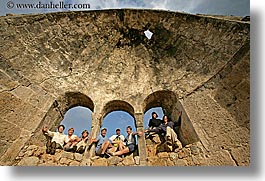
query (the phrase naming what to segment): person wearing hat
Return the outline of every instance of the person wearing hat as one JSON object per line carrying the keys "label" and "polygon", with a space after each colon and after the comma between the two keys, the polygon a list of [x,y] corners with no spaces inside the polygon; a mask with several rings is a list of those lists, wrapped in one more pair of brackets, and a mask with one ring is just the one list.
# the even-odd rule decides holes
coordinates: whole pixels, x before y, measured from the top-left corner
{"label": "person wearing hat", "polygon": [[149,121],[148,127],[150,128],[148,129],[153,129],[160,126],[163,122],[161,119],[157,119],[158,116],[156,112],[152,112],[152,117]]}
{"label": "person wearing hat", "polygon": [[110,142],[106,135],[107,131],[107,128],[102,128],[101,130],[101,134],[96,138],[92,139],[94,138],[91,139],[91,143],[96,143],[96,155],[102,157],[106,156],[105,155],[106,150],[111,146],[110,143]]}
{"label": "person wearing hat", "polygon": [[119,147],[120,142],[121,143],[125,144],[124,142],[125,138],[122,134],[121,136],[120,129],[121,128],[117,128],[116,130],[116,134],[113,135],[109,138],[110,142],[113,146],[110,151],[113,152],[117,151]]}

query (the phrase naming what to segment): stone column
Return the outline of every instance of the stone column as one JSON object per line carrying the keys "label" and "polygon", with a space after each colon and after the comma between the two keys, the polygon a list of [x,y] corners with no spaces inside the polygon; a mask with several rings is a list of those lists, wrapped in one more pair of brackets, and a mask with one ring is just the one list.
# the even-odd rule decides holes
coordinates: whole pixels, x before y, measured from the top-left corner
{"label": "stone column", "polygon": [[[92,113],[92,126],[90,132],[89,138],[92,137],[92,138],[96,138],[99,133],[100,129],[100,115],[95,113]],[[83,166],[88,165],[86,166],[90,166],[90,159],[88,159],[94,156],[95,156],[95,144],[91,144],[93,145],[90,148],[90,150],[86,150],[84,154],[83,159],[81,165]]]}
{"label": "stone column", "polygon": [[140,164],[141,166],[145,166],[146,164],[146,145],[144,133],[144,128],[143,113],[135,113],[135,119],[136,127],[137,131],[139,131],[143,132],[143,135],[142,136],[138,136],[138,147],[140,159]]}

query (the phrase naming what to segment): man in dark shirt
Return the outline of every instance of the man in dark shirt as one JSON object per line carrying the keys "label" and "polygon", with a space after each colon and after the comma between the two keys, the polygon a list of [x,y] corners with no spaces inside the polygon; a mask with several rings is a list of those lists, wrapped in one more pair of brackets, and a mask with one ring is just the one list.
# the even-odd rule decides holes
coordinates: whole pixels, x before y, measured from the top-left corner
{"label": "man in dark shirt", "polygon": [[150,129],[152,129],[160,126],[163,122],[162,120],[156,118],[158,117],[158,116],[156,112],[152,112],[152,119],[149,120],[149,124],[148,125]]}

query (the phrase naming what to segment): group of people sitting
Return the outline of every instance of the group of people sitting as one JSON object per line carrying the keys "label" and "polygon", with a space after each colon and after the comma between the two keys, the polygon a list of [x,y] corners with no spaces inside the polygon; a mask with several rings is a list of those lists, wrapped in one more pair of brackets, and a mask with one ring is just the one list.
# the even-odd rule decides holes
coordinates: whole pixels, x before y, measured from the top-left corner
{"label": "group of people sitting", "polygon": [[177,135],[174,129],[175,128],[179,126],[180,126],[182,112],[179,112],[179,120],[176,122],[170,121],[166,115],[163,116],[163,120],[158,119],[158,116],[156,112],[152,112],[152,119],[149,120],[148,129],[144,131],[149,135],[151,132],[159,134],[160,137],[164,137],[166,141],[167,145],[168,145],[171,151],[176,151],[182,148],[182,144],[178,139]]}
{"label": "group of people sitting", "polygon": [[[63,124],[58,127],[58,132],[49,131],[47,127],[43,127],[42,132],[49,137],[48,141],[46,145],[46,152],[51,155],[55,154],[55,149],[63,149],[70,152],[76,152],[81,154],[85,152],[86,147],[94,143],[96,144],[96,148],[95,152],[97,156],[104,157],[115,156],[119,156],[134,152],[137,148],[136,139],[136,135],[141,136],[144,134],[140,131],[134,132],[132,130],[131,125],[126,128],[127,135],[125,138],[121,133],[120,127],[116,129],[116,133],[109,138],[106,136],[107,128],[102,128],[100,135],[96,138],[88,137],[90,133],[86,130],[82,131],[82,135],[80,138],[74,134],[74,128],[70,128],[68,131],[68,135],[65,135],[63,132],[65,128]],[[172,147],[172,150],[183,148],[181,142],[178,140],[176,132],[174,131],[174,127],[175,123],[168,120],[168,116],[164,115],[163,120],[157,119],[158,116],[156,112],[152,112],[152,119],[150,119],[148,126],[149,126],[145,133],[148,134],[152,132],[156,133],[165,137],[168,145]]]}
{"label": "group of people sitting", "polygon": [[96,139],[92,139],[91,141],[92,143],[96,143],[96,155],[102,157],[117,156],[126,155],[126,154],[134,152],[137,148],[136,141],[136,135],[141,136],[143,133],[139,131],[137,132],[132,132],[132,128],[133,127],[129,126],[126,128],[127,136],[125,137],[120,133],[120,129],[118,127],[116,130],[116,134],[111,136],[110,138],[107,138],[106,134],[108,129],[104,128],[101,129],[101,133]]}
{"label": "group of people sitting", "polygon": [[81,154],[84,153],[86,147],[88,142],[88,137],[89,133],[86,129],[82,132],[82,136],[80,138],[76,135],[74,135],[74,128],[72,128],[68,129],[68,134],[66,135],[63,133],[65,128],[65,126],[63,125],[59,125],[58,128],[58,132],[53,132],[49,130],[48,129],[47,127],[43,127],[42,129],[42,133],[52,139],[48,139],[46,146],[46,153],[53,155],[55,154],[55,150],[58,149],[63,149],[66,151],[76,152]]}
{"label": "group of people sitting", "polygon": [[136,139],[135,135],[142,135],[142,132],[132,132],[132,127],[130,126],[127,127],[126,130],[128,134],[126,138],[120,133],[120,128],[116,128],[116,133],[109,138],[106,136],[107,128],[101,128],[101,134],[96,138],[88,137],[89,133],[87,130],[83,130],[81,138],[75,135],[74,134],[74,128],[70,128],[68,131],[68,136],[63,133],[65,126],[60,124],[58,127],[58,132],[54,132],[50,131],[47,127],[42,127],[42,132],[49,137],[46,146],[46,153],[53,155],[55,154],[56,149],[62,149],[69,152],[76,152],[81,154],[85,152],[86,147],[94,143],[96,144],[96,155],[103,157],[108,157],[112,155],[123,155],[132,152],[136,151]]}

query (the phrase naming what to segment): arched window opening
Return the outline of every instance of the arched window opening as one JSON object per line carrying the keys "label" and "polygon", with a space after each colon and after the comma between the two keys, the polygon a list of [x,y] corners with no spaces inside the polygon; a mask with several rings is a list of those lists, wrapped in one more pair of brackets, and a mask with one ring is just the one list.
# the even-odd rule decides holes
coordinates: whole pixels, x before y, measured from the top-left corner
{"label": "arched window opening", "polygon": [[67,109],[64,111],[68,111],[67,110],[77,106],[81,106],[89,108],[93,113],[94,109],[94,104],[92,100],[89,97],[82,93],[78,92],[67,92],[62,100],[64,108]]}
{"label": "arched window opening", "polygon": [[175,93],[171,91],[166,90],[164,91],[157,91],[153,93],[148,96],[147,97],[144,101],[144,105],[143,106],[144,110],[143,111],[144,113],[150,109],[156,107],[162,107],[165,114],[170,116],[172,113],[173,108],[174,110],[174,106],[178,101],[178,99]]}
{"label": "arched window opening", "polygon": [[126,137],[127,135],[126,130],[127,126],[131,126],[132,127],[132,131],[135,132],[136,128],[135,120],[134,115],[134,108],[127,102],[119,100],[114,100],[109,102],[104,106],[103,113],[104,116],[102,120],[101,125],[102,129],[104,127],[109,128],[107,132],[107,136],[111,136],[111,135],[115,134],[116,128],[120,128],[121,130],[121,134],[122,134]]}
{"label": "arched window opening", "polygon": [[[143,111],[146,113],[153,108],[157,107],[161,107],[163,111],[163,115],[167,115],[169,121],[173,121],[174,123],[174,130],[183,146],[193,143],[199,140],[198,136],[194,129],[192,124],[181,103],[178,99],[177,95],[173,91],[165,90],[160,90],[162,91],[158,91],[154,92],[146,97],[143,104]],[[148,124],[146,120],[144,125]],[[151,117],[149,112],[149,114],[149,120]]]}
{"label": "arched window opening", "polygon": [[[174,127],[172,124],[172,128],[171,132],[166,129],[163,132],[154,132],[150,130],[155,130],[159,127],[159,131],[163,130],[160,127],[162,123],[163,125],[163,117],[166,115],[169,119],[169,121],[171,121],[169,117],[166,113],[167,113],[167,111],[161,107],[153,107],[146,111],[144,115],[144,124],[145,130],[149,130],[152,132],[148,132],[145,134],[146,142],[147,153],[148,157],[155,156],[157,153],[162,152],[170,152],[181,149],[182,145],[179,139],[174,139],[177,138],[177,134],[176,123],[174,123]],[[171,140],[169,145],[169,141],[165,138],[169,135],[171,135]]]}
{"label": "arched window opening", "polygon": [[134,132],[136,131],[135,122],[134,118],[128,113],[124,111],[114,111],[105,116],[105,117],[103,121],[102,128],[107,128],[107,137],[111,137],[111,136],[116,134],[116,129],[119,128],[122,136],[123,135],[125,138],[127,135],[126,130],[127,126],[131,126],[132,127],[132,131]]}
{"label": "arched window opening", "polygon": [[[136,126],[136,121],[134,115],[134,108],[128,102],[120,100],[114,100],[105,104],[101,114],[102,116],[99,123],[100,129],[97,140],[94,140],[94,142],[97,142],[95,150],[95,154],[99,156],[109,157],[110,155],[115,156],[125,156],[133,154],[133,156],[138,156],[137,135],[131,134],[130,133],[136,132],[137,127]],[[120,132],[116,132],[117,128],[119,128],[122,136],[118,136]],[[133,129],[127,130],[128,125]],[[108,129],[103,132],[102,133],[103,128]],[[125,139],[128,135],[128,139],[125,143]],[[123,139],[123,142],[119,141]],[[139,132],[135,134],[140,134]]]}
{"label": "arched window opening", "polygon": [[[56,132],[59,125],[64,123],[65,121],[69,122],[69,127],[67,122],[65,126],[64,134],[67,134],[67,129],[73,127],[75,130],[75,135],[80,136],[82,129],[86,129],[90,132],[92,119],[91,118],[92,113],[94,110],[94,104],[91,98],[84,94],[80,92],[66,92],[57,98],[50,107],[50,108],[45,115],[41,123],[35,131],[34,134],[28,142],[27,144],[30,145],[44,146],[47,141],[47,137],[45,137],[41,131],[43,127],[47,127],[51,131]],[[84,116],[91,121],[84,121]],[[85,110],[87,110],[87,114],[80,113]],[[69,115],[70,117],[72,121],[69,120]],[[71,113],[74,112],[74,115]],[[81,125],[78,123],[81,122]]]}
{"label": "arched window opening", "polygon": [[64,134],[68,135],[67,134],[67,130],[70,128],[74,128],[74,134],[80,137],[83,130],[88,130],[89,134],[90,132],[90,131],[92,123],[92,111],[88,108],[82,106],[78,106],[70,109],[65,113],[64,118],[61,123],[62,124],[65,126]]}
{"label": "arched window opening", "polygon": [[108,114],[114,111],[124,111],[128,113],[133,117],[134,117],[134,108],[128,103],[124,101],[118,100],[115,100],[108,102],[104,107],[102,114],[102,116],[103,114],[105,118],[107,115]]}

